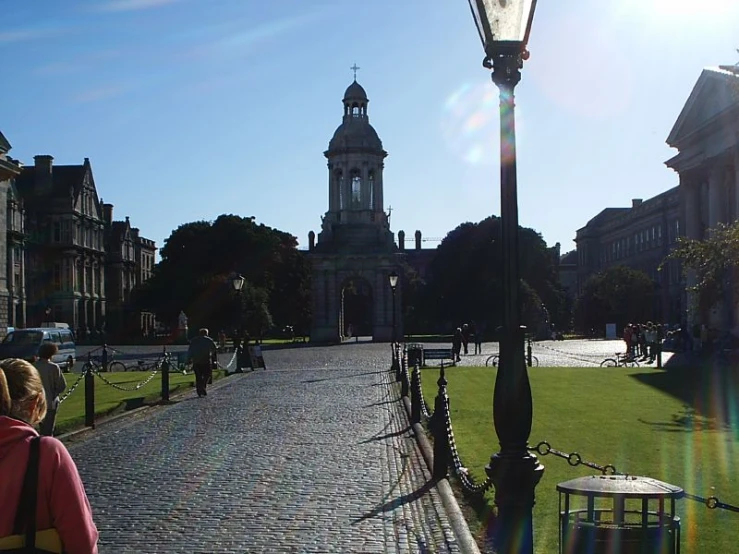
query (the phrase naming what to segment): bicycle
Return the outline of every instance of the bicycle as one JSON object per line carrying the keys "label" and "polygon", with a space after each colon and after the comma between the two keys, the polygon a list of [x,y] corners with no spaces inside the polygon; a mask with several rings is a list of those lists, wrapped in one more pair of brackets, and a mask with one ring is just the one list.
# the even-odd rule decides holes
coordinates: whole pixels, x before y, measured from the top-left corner
{"label": "bicycle", "polygon": [[149,370],[153,367],[158,366],[159,362],[158,361],[152,362],[149,360],[138,360],[134,363],[127,365],[121,361],[113,361],[108,364],[108,371],[112,372],[141,371],[145,371]]}
{"label": "bicycle", "polygon": [[639,367],[640,365],[633,355],[628,353],[614,353],[615,358],[606,358],[600,363],[600,367]]}
{"label": "bicycle", "polygon": [[[499,364],[499,353],[495,353],[490,356],[486,359],[485,363],[486,367],[491,365],[495,367]],[[539,358],[532,354],[531,365],[533,367],[539,367]],[[525,355],[526,360],[528,361]]]}

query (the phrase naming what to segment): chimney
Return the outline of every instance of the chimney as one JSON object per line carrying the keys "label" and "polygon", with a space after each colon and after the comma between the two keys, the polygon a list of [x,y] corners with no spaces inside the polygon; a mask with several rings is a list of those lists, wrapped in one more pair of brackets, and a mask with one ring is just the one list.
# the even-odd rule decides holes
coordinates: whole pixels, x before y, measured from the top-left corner
{"label": "chimney", "polygon": [[398,231],[398,243],[399,249],[401,252],[405,250],[405,234],[403,230]]}
{"label": "chimney", "polygon": [[642,199],[632,199],[632,208],[635,208],[641,205],[642,203]]}
{"label": "chimney", "polygon": [[53,185],[52,174],[53,157],[50,155],[34,155],[35,169],[35,182],[38,193],[46,194],[50,193]]}
{"label": "chimney", "polygon": [[106,224],[109,225],[113,222],[113,204],[105,203],[102,204],[103,212],[103,218]]}
{"label": "chimney", "polygon": [[415,249],[417,250],[421,250],[422,235],[420,230],[415,231]]}
{"label": "chimney", "polygon": [[314,231],[311,230],[308,235],[309,241],[309,250],[311,251],[314,249],[315,245],[315,235]]}

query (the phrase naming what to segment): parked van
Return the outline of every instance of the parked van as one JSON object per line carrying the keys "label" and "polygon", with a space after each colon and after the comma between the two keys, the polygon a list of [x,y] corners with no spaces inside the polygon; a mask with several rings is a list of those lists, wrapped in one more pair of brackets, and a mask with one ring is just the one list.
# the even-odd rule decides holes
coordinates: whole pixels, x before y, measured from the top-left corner
{"label": "parked van", "polygon": [[11,358],[21,358],[32,362],[38,355],[38,349],[43,342],[48,341],[55,343],[59,349],[52,361],[59,364],[64,371],[71,371],[76,359],[76,346],[73,334],[69,329],[45,327],[42,328],[15,329],[7,335],[0,345],[0,359]]}

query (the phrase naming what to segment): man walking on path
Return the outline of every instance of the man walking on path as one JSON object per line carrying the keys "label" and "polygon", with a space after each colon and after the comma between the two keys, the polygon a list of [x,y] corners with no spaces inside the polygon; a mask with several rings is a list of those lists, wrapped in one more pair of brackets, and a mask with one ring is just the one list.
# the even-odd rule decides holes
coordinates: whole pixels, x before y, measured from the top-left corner
{"label": "man walking on path", "polygon": [[207,328],[201,328],[198,335],[191,340],[188,351],[188,360],[192,363],[194,372],[196,377],[196,389],[199,397],[207,396],[206,387],[211,377],[213,365],[217,359],[217,348],[214,342],[209,336],[209,332]]}

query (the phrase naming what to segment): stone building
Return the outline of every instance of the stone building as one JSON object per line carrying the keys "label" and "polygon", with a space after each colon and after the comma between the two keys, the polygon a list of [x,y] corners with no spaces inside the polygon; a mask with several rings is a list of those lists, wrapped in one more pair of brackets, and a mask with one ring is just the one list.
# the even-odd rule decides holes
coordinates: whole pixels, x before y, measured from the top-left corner
{"label": "stone building", "polygon": [[130,337],[147,336],[154,331],[154,313],[137,311],[131,297],[133,289],[151,277],[155,261],[156,247],[154,241],[142,237],[138,228],[132,227],[128,216],[122,221],[113,221],[113,204],[102,203],[105,226],[105,242],[106,258],[105,287],[107,307],[107,320],[106,330],[112,337]]}
{"label": "stone building", "polygon": [[312,292],[313,310],[311,342],[337,342],[347,335],[371,335],[374,340],[392,340],[394,331],[398,338],[402,337],[402,279],[394,295],[389,285],[389,275],[394,271],[400,274],[398,252],[383,205],[383,178],[384,160],[387,154],[377,133],[369,122],[367,107],[369,102],[365,90],[355,81],[346,89],[343,100],[343,118],[324,153],[328,161],[328,210],[322,218],[321,230],[316,238],[312,231],[309,240],[309,254],[312,266]]}
{"label": "stone building", "polygon": [[575,240],[577,247],[577,294],[581,293],[585,282],[592,274],[617,265],[624,265],[644,272],[654,281],[656,289],[652,304],[653,319],[668,323],[680,323],[684,316],[684,286],[678,262],[671,261],[663,271],[658,271],[659,266],[670,251],[683,231],[683,217],[678,186],[647,200],[633,199],[631,207],[606,208],[593,218],[582,228],[577,231]]}
{"label": "stone building", "polygon": [[104,286],[104,222],[89,160],[85,158],[81,165],[54,165],[51,155],[34,156],[34,166],[24,167],[14,183],[25,208],[25,257],[27,316],[27,326],[36,326],[46,321],[60,321],[68,323],[73,329],[81,330],[83,335],[101,330],[105,323],[106,305]]}
{"label": "stone building", "polygon": [[[708,231],[721,223],[735,222],[739,216],[739,109],[739,66],[722,66],[703,70],[679,115],[666,141],[668,145],[678,150],[678,154],[665,163],[679,175],[679,192],[685,225],[685,236],[694,239],[704,239]],[[689,323],[707,323],[719,328],[739,329],[739,312],[737,308],[737,298],[726,298],[725,303],[709,313],[699,313],[691,294],[690,301],[686,309]],[[688,286],[694,284],[694,276],[688,274]]]}
{"label": "stone building", "polygon": [[[11,145],[0,131],[0,338],[4,337],[9,325],[14,326],[19,322],[15,315],[20,314],[20,321],[24,322],[23,304],[18,305],[16,301],[18,297],[23,295],[22,266],[22,258],[14,258],[16,251],[15,246],[17,238],[16,231],[17,222],[16,215],[19,211],[17,199],[13,192],[13,179],[22,171],[19,163],[8,155]],[[16,263],[20,263],[19,273],[16,273]],[[8,211],[2,210],[3,206],[8,206]],[[10,211],[11,206],[15,208],[15,212]],[[15,275],[19,277],[17,281]]]}

